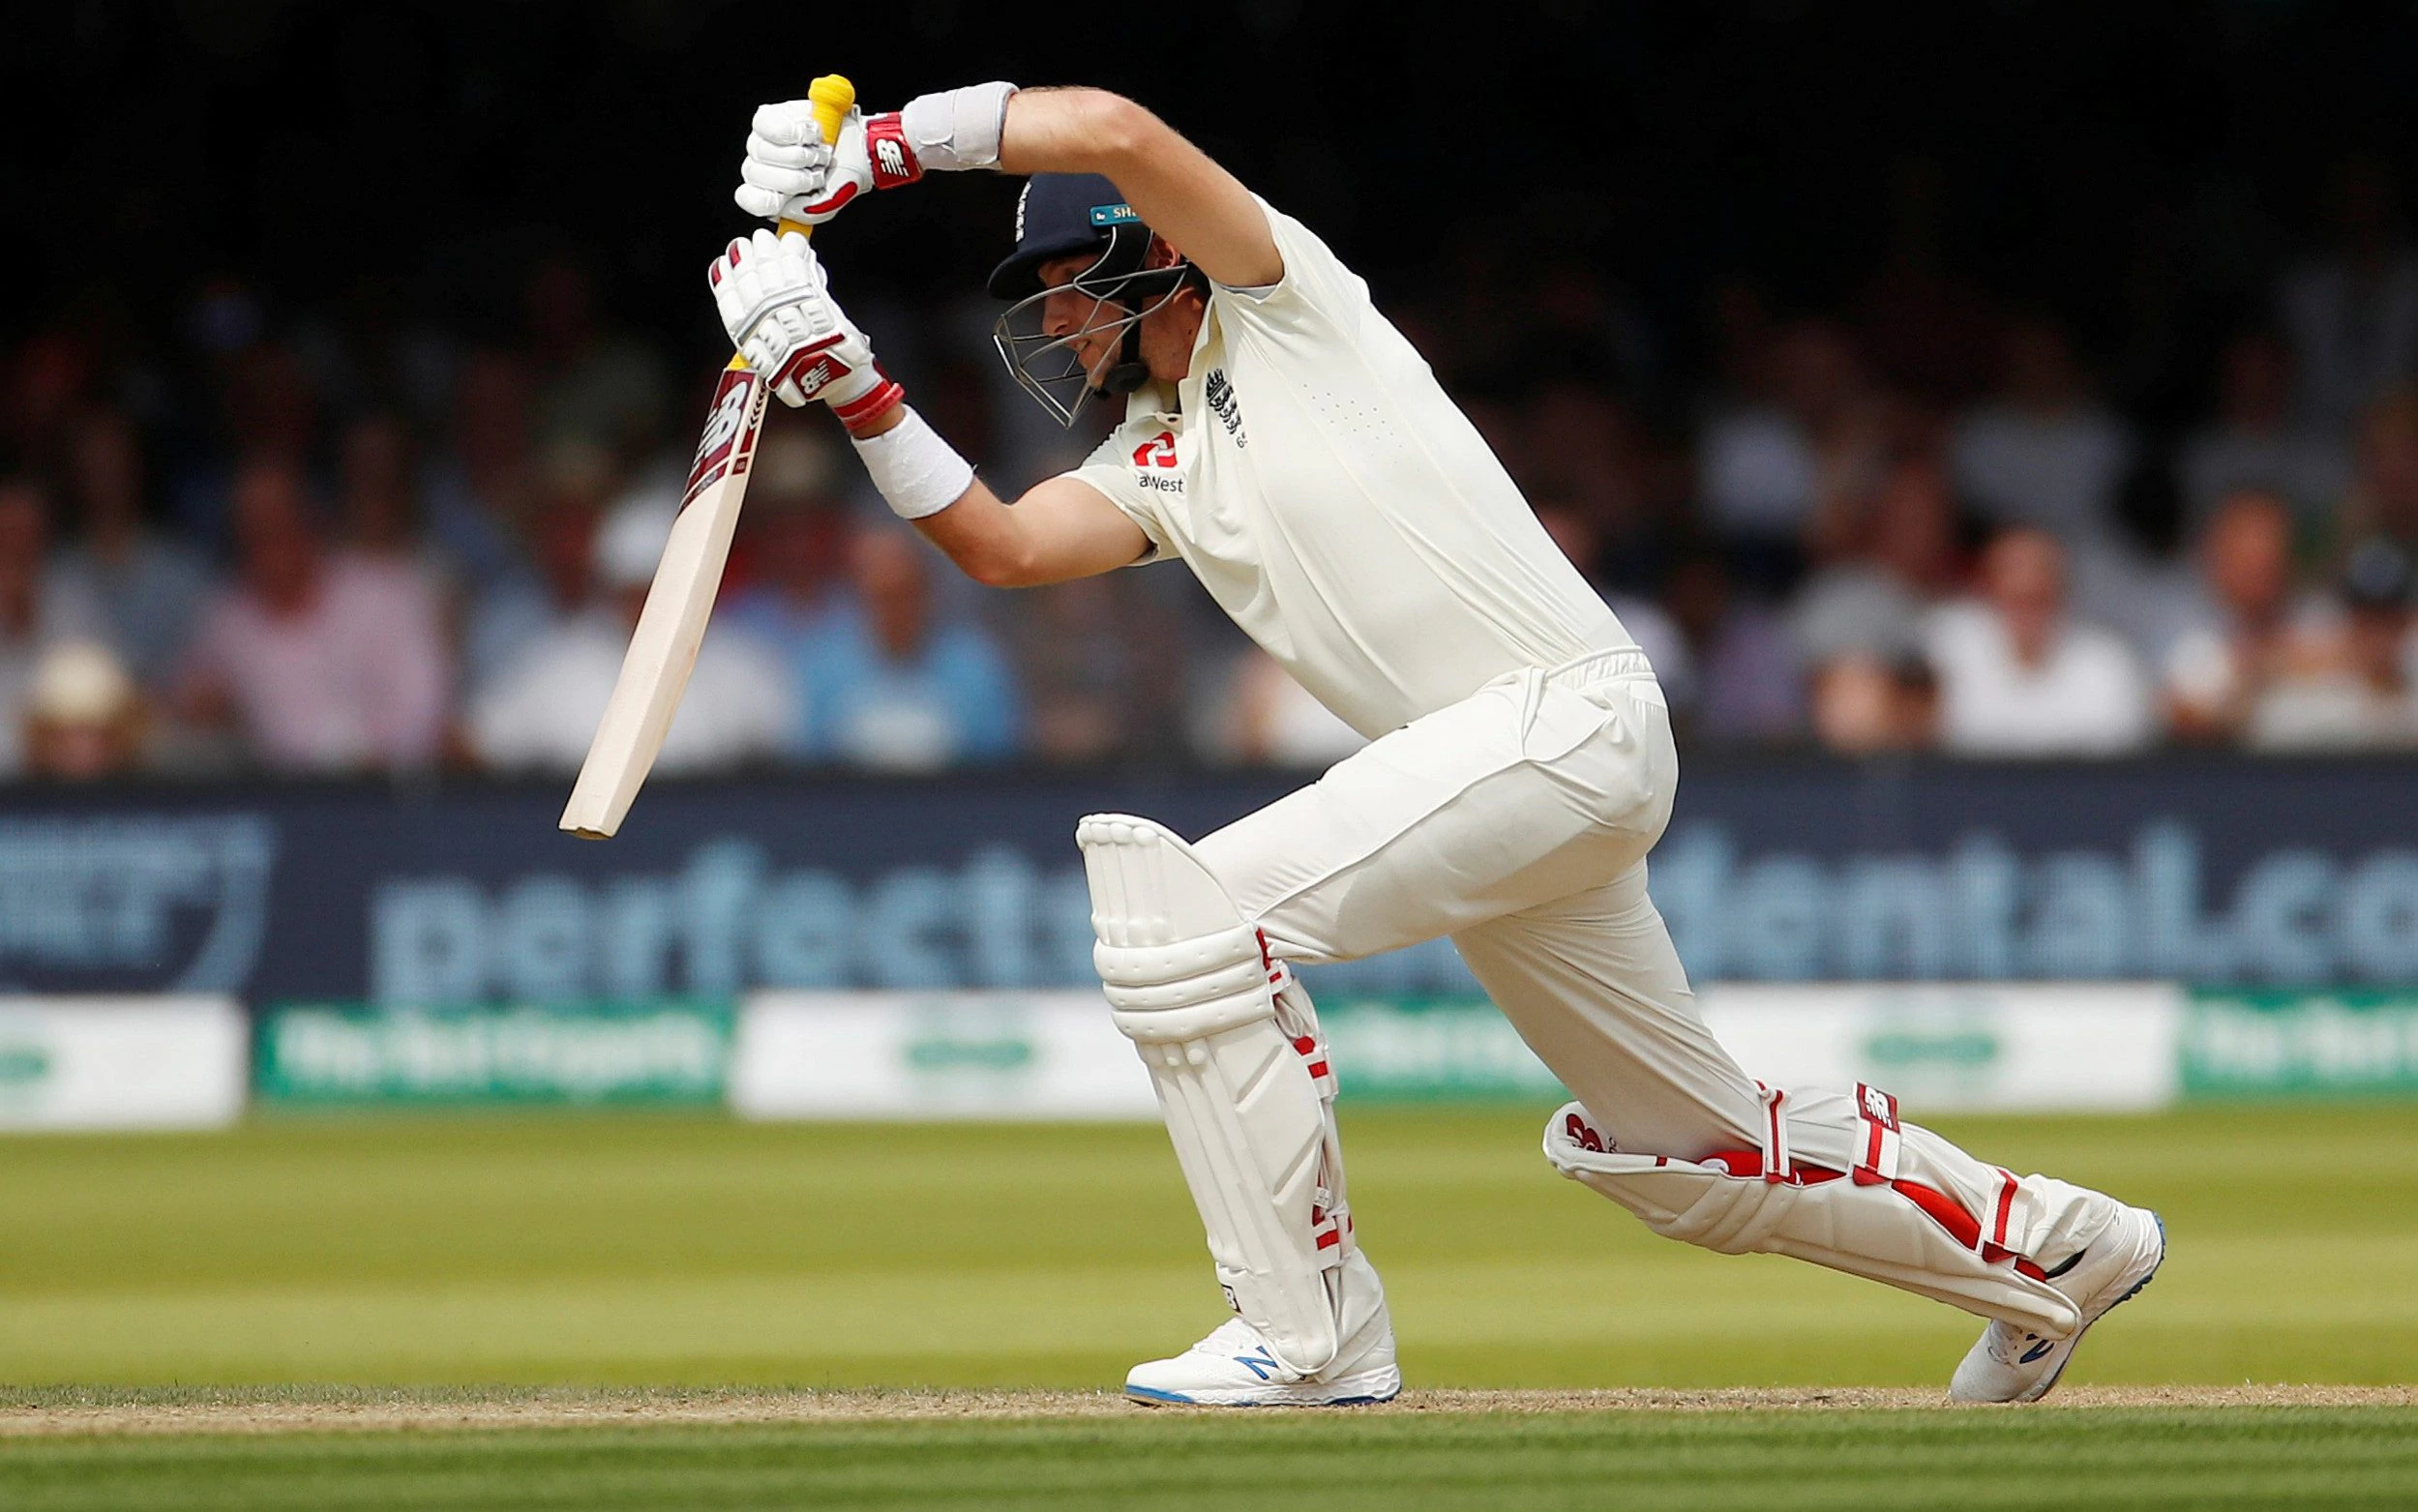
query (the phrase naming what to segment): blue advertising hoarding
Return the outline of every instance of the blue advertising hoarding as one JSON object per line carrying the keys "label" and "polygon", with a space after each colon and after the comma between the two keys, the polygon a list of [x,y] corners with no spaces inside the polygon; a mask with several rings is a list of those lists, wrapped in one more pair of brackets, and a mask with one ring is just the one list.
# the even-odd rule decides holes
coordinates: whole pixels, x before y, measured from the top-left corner
{"label": "blue advertising hoarding", "polygon": [[[749,987],[942,989],[1071,987],[1090,982],[1088,905],[1070,833],[1083,813],[1123,809],[1198,835],[1281,795],[1292,780],[1269,775],[1170,778],[1006,773],[913,782],[799,779],[651,786],[618,840],[584,844],[557,832],[558,785],[15,789],[0,805],[0,990],[233,992],[251,1002],[319,1000],[416,1005],[727,995]],[[1976,766],[1942,763],[1698,762],[1687,773],[1672,829],[1653,860],[1653,890],[1699,980],[2171,978],[2205,985],[2418,984],[2418,767],[2405,762],[2272,762],[2214,757],[2097,765]],[[1467,993],[1473,985],[1441,942],[1312,975],[1329,989],[1383,994]]]}

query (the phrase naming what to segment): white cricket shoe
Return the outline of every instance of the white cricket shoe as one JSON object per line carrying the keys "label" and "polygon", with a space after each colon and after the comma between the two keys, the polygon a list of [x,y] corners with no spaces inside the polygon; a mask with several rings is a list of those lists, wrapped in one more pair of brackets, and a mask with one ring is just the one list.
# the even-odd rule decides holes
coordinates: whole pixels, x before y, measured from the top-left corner
{"label": "white cricket shoe", "polygon": [[2051,1284],[2075,1301],[2083,1321],[2069,1339],[2054,1340],[1994,1320],[1957,1367],[1950,1386],[1951,1400],[1963,1403],[2031,1404],[2053,1388],[2088,1327],[2150,1284],[2164,1257],[2165,1241],[2162,1219],[2149,1209],[2125,1206],[2065,1273],[2051,1277]]}
{"label": "white cricket shoe", "polygon": [[1239,1318],[1231,1319],[1180,1354],[1137,1365],[1129,1374],[1123,1390],[1128,1398],[1141,1403],[1231,1407],[1363,1405],[1388,1401],[1399,1394],[1402,1384],[1388,1315],[1375,1271],[1356,1251],[1343,1265],[1345,1338],[1333,1363],[1314,1376],[1302,1376],[1279,1362],[1256,1328]]}

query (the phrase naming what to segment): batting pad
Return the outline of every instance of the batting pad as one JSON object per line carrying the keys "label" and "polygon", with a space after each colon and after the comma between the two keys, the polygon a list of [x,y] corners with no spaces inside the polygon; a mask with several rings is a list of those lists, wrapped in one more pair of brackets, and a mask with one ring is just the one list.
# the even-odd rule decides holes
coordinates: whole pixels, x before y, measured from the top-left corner
{"label": "batting pad", "polygon": [[[1734,1173],[1723,1165],[1616,1151],[1577,1103],[1559,1110],[1544,1132],[1544,1155],[1557,1169],[1630,1210],[1657,1233],[1727,1254],[1781,1254],[1893,1286],[2056,1340],[2073,1336],[2082,1321],[2074,1303],[2046,1282],[2025,1273],[2026,1263],[1986,1237],[1984,1220],[1940,1207],[1936,1193],[1890,1171],[1885,1179],[1860,1166],[1853,1175],[1792,1165],[1782,1144],[1765,1166]],[[1776,1131],[1786,1126],[1776,1115],[1779,1093],[1768,1093]]]}
{"label": "batting pad", "polygon": [[[1132,1040],[1152,1077],[1172,1142],[1202,1219],[1218,1277],[1237,1314],[1259,1329],[1282,1364],[1308,1377],[1331,1364],[1340,1345],[1330,1274],[1344,1258],[1348,1223],[1323,1184],[1330,1127],[1319,1082],[1326,1060],[1314,1031],[1291,1036],[1277,1024],[1276,993],[1291,986],[1285,968],[1267,958],[1259,933],[1183,840],[1149,820],[1115,815],[1088,816],[1077,826],[1094,912],[1095,959],[1117,1026]],[[1293,1009],[1306,1017],[1306,995]]]}

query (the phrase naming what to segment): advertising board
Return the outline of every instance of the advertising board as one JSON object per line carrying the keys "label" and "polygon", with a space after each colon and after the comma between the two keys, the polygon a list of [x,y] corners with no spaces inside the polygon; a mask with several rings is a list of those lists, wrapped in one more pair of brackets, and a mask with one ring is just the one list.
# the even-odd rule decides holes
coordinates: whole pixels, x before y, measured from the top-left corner
{"label": "advertising board", "polygon": [[[889,782],[825,778],[656,785],[612,844],[577,843],[556,831],[560,785],[206,787],[18,792],[0,818],[0,990],[40,993],[230,991],[250,1003],[347,1001],[427,1009],[566,1001],[732,998],[751,989],[914,992],[1082,990],[1092,985],[1088,901],[1071,831],[1081,814],[1121,809],[1197,836],[1268,803],[1296,784],[1289,776],[970,773]],[[2418,816],[2403,763],[2206,758],[2090,764],[1690,762],[1670,832],[1651,859],[1653,892],[1696,982],[2172,980],[2225,989],[2418,989]],[[1321,997],[1408,1000],[1473,996],[1478,990],[1447,940],[1304,974]]]}
{"label": "advertising board", "polygon": [[222,993],[167,996],[0,996],[0,1128],[71,1130],[197,1129],[223,1126],[237,1121],[244,1110],[248,1056],[248,1024],[241,1005]]}
{"label": "advertising board", "polygon": [[484,1006],[431,1011],[354,1004],[284,1004],[259,1016],[254,1086],[266,1103],[323,1107],[429,1104],[705,1104],[722,1100],[730,1055],[732,1017],[727,1004],[669,1001]]}

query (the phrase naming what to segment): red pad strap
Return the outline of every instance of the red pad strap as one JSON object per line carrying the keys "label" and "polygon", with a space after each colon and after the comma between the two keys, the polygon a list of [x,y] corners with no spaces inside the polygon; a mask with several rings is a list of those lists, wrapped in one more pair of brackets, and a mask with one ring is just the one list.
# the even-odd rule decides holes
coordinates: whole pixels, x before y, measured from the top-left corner
{"label": "red pad strap", "polygon": [[1868,1084],[1859,1083],[1856,1088],[1856,1107],[1863,1134],[1853,1171],[1854,1180],[1861,1185],[1884,1184],[1896,1179],[1900,1162],[1902,1132],[1896,1097]]}

